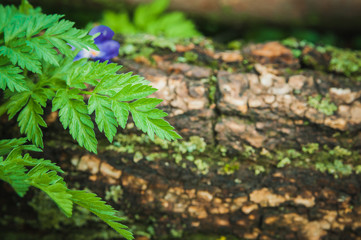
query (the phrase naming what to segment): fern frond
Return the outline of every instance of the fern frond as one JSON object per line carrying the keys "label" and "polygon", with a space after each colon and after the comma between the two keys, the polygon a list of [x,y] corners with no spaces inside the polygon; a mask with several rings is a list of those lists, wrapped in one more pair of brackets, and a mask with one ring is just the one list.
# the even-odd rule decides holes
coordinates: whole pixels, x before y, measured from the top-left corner
{"label": "fern frond", "polygon": [[46,101],[52,97],[53,95],[54,97],[54,92],[52,90],[45,88],[35,88],[37,89],[33,89],[32,92],[31,97],[43,107],[46,107]]}
{"label": "fern frond", "polygon": [[[8,155],[5,161],[2,156],[0,159],[0,179],[8,182],[21,197],[25,195],[30,185],[34,186],[44,191],[54,200],[67,216],[71,216],[72,208],[72,202],[70,199],[71,195],[66,191],[68,190],[62,178],[56,174],[59,172],[64,173],[57,165],[49,160],[39,159],[32,158],[29,154],[22,155],[22,150],[35,151],[42,151],[33,145],[24,145],[27,139],[23,138],[18,139],[6,139],[0,141],[0,155]],[[26,167],[33,167],[28,173]]]}
{"label": "fern frond", "polygon": [[3,161],[3,157],[0,157],[0,179],[9,183],[20,197],[24,196],[30,186],[28,183],[27,178],[26,172],[27,170],[23,164],[19,164],[18,160],[22,160],[21,151],[17,151],[16,149],[21,148],[26,141],[25,137],[18,139],[5,139],[0,141],[0,155],[4,156],[8,154],[7,158]]}
{"label": "fern frond", "polygon": [[31,95],[31,92],[29,91],[24,91],[26,92],[22,92],[14,94],[6,104],[7,112],[9,115],[9,119],[11,119],[27,104],[29,99]]}
{"label": "fern frond", "polygon": [[0,179],[10,184],[19,196],[22,197],[26,194],[27,191],[30,186],[27,181],[26,169],[23,165],[17,164],[17,162],[6,159],[4,162],[0,156]]}
{"label": "fern frond", "polygon": [[118,125],[116,119],[112,110],[111,109],[111,100],[107,97],[95,94],[93,94],[90,98],[88,104],[88,108],[89,114],[92,114],[95,110],[95,120],[97,124],[100,131],[105,133],[106,137],[108,138],[109,142],[112,142],[113,138],[116,134]]}
{"label": "fern frond", "polygon": [[138,84],[148,85],[150,82],[146,80],[142,77],[138,75],[133,75],[132,72],[128,72],[130,73],[112,75],[108,75],[106,78],[102,78],[101,80],[94,90],[94,92],[106,95],[113,96],[126,86],[126,85],[133,84],[133,85]]}
{"label": "fern frond", "polygon": [[0,140],[0,156],[3,156],[9,153],[15,148],[23,144],[27,141],[26,138],[21,138],[17,139],[13,138],[15,139],[6,139]]}
{"label": "fern frond", "polygon": [[0,49],[0,55],[5,56],[10,60],[12,64],[16,65],[17,63],[22,69],[26,68],[32,72],[41,74],[41,66],[40,62],[34,55],[30,53],[31,49],[30,47],[26,46],[25,41],[23,40],[18,40],[14,41],[11,41],[8,46],[1,46]]}
{"label": "fern frond", "polygon": [[132,233],[128,231],[126,226],[118,222],[125,219],[115,216],[116,212],[110,205],[108,205],[93,193],[77,190],[70,190],[67,192],[71,193],[73,202],[87,209],[105,222],[119,233],[124,237],[129,240],[134,239]]}
{"label": "fern frond", "polygon": [[12,6],[6,6],[0,5],[0,33],[2,33],[3,32],[5,27],[8,26],[9,23],[13,16],[17,11],[16,7]]}
{"label": "fern frond", "polygon": [[143,131],[147,133],[152,140],[154,139],[154,134],[163,139],[170,140],[181,139],[181,136],[174,131],[174,127],[171,126],[168,122],[161,118],[165,114],[160,110],[154,110],[154,107],[162,101],[162,100],[154,98],[143,98],[129,104],[131,114],[132,114],[135,125]]}
{"label": "fern frond", "polygon": [[62,20],[47,29],[42,37],[52,43],[61,52],[67,56],[73,56],[71,48],[68,44],[69,44],[78,49],[89,49],[89,48],[97,50],[98,49],[93,40],[92,36],[88,35],[87,31],[77,29],[72,27],[74,23],[66,20]]}
{"label": "fern frond", "polygon": [[31,140],[36,146],[44,147],[43,146],[43,141],[42,137],[43,135],[40,126],[45,127],[47,126],[41,115],[43,114],[43,110],[39,102],[36,101],[32,98],[30,98],[28,102],[21,112],[20,113],[17,119],[19,123],[21,133],[25,133],[27,135],[27,139]]}
{"label": "fern frond", "polygon": [[38,58],[39,59],[43,59],[43,61],[56,66],[59,66],[57,55],[58,54],[51,44],[47,41],[45,39],[39,38],[32,38],[28,40],[26,40],[27,47],[28,45],[35,53]]}
{"label": "fern frond", "polygon": [[137,84],[131,85],[133,84],[127,84],[116,94],[115,94],[113,98],[119,101],[130,101],[135,99],[139,99],[150,95],[157,91],[157,89],[152,87],[152,86],[141,84]]}
{"label": "fern frond", "polygon": [[44,70],[45,68],[43,75],[46,74],[47,76],[48,81],[52,83],[60,83],[64,86],[59,86],[56,88],[65,88],[67,84],[66,83],[66,78],[67,80],[69,73],[74,70],[71,69],[75,68],[79,68],[86,63],[87,59],[81,59],[75,62],[74,62],[72,58],[61,58],[60,60],[59,58],[59,63],[60,67],[56,67],[53,65],[48,64],[44,64]]}
{"label": "fern frond", "polygon": [[124,129],[126,125],[129,115],[129,109],[130,111],[129,105],[128,103],[116,101],[114,99],[111,104],[111,108],[115,114],[115,116],[119,125]]}
{"label": "fern frond", "polygon": [[34,15],[30,15],[30,19],[28,20],[28,24],[26,30],[26,38],[28,39],[39,33],[43,30],[48,28],[51,26],[55,25],[64,15],[56,15],[58,14],[50,15],[41,14],[38,14]]}
{"label": "fern frond", "polygon": [[75,23],[64,19],[62,19],[55,25],[51,26],[46,30],[45,35],[53,36],[60,35],[65,33],[72,28]]}
{"label": "fern frond", "polygon": [[154,108],[160,103],[164,100],[161,99],[153,98],[141,98],[143,99],[138,99],[138,100],[131,103],[130,102],[130,107],[135,109],[139,111],[148,111]]}
{"label": "fern frond", "polygon": [[16,17],[12,17],[11,19],[5,27],[4,30],[4,39],[6,44],[7,44],[12,40],[16,38],[21,38],[25,36],[25,31],[29,22],[28,19],[29,21],[30,16],[23,15],[18,13]]}
{"label": "fern frond", "polygon": [[20,92],[29,90],[24,79],[24,76],[20,74],[22,71],[20,68],[12,65],[9,65],[5,66],[0,66],[0,88],[4,90],[7,88],[11,91],[13,92],[15,91]]}
{"label": "fern frond", "polygon": [[62,178],[57,175],[56,171],[50,171],[46,166],[39,164],[31,169],[27,174],[30,185],[38,188],[48,194],[48,195],[58,206],[64,213],[69,218],[72,214],[73,203],[71,199],[72,195],[67,192],[68,190]]}
{"label": "fern frond", "polygon": [[93,122],[88,114],[87,106],[83,101],[81,95],[78,95],[79,91],[80,90],[74,89],[71,90],[63,89],[58,90],[54,99],[53,100],[53,106],[52,111],[56,111],[60,109],[59,114],[61,123],[65,129],[69,127],[70,133],[73,138],[77,140],[80,146],[84,146],[89,151],[96,153],[97,141],[95,137],[94,128]]}
{"label": "fern frond", "polygon": [[120,70],[122,66],[112,63],[109,64],[106,62],[101,63],[97,62],[86,62],[80,65],[75,65],[68,74],[66,80],[68,86],[72,87],[85,88],[84,82],[94,86],[98,85],[100,79],[108,79],[111,75],[115,76],[116,72]]}
{"label": "fern frond", "polygon": [[155,134],[162,139],[169,140],[181,139],[181,136],[174,131],[174,127],[171,126],[168,122],[163,119],[154,119],[150,117],[153,115],[148,115],[148,113],[146,112],[139,111],[133,108],[130,108],[130,111],[133,117],[133,120],[136,126],[148,134],[151,139],[154,140],[154,134]]}
{"label": "fern frond", "polygon": [[[38,159],[32,158],[29,154],[25,154],[23,158],[22,159],[18,159],[18,163],[23,165],[27,167],[34,167],[38,165],[40,165],[49,170],[53,170],[60,173],[64,173],[64,171],[58,166],[54,163],[49,160],[42,159]],[[35,149],[31,149],[33,152],[34,150]],[[26,149],[29,150],[30,150],[30,149]],[[41,151],[40,148],[39,150]]]}

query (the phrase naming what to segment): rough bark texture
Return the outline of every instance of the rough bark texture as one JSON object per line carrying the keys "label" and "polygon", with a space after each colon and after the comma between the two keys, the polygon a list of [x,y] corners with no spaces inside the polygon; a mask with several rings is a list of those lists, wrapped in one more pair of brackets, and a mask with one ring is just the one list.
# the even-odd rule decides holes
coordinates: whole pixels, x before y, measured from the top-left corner
{"label": "rough bark texture", "polygon": [[[229,175],[218,174],[217,167],[213,166],[204,174],[181,167],[168,158],[151,161],[142,156],[134,163],[133,153],[121,153],[103,146],[96,157],[78,149],[50,147],[46,150],[47,158],[57,159],[68,173],[69,185],[79,182],[102,196],[108,195],[113,205],[131,216],[138,214],[142,223],[152,225],[156,231],[152,239],[172,239],[172,232],[182,230],[185,234],[182,239],[192,239],[192,233],[230,234],[238,239],[360,239],[361,229],[361,176],[354,174],[339,178],[309,168],[292,166],[283,168],[272,167],[262,174],[256,175],[244,161],[240,168]],[[195,135],[205,139],[208,150],[222,145],[227,147],[229,157],[239,157],[248,145],[255,149],[255,159],[262,158],[263,153],[291,149],[301,150],[304,145],[315,142],[332,147],[340,145],[357,152],[361,143],[361,84],[339,75],[322,73],[308,69],[300,71],[305,64],[293,56],[290,50],[275,41],[262,45],[251,45],[240,51],[210,51],[198,46],[177,46],[177,53],[152,55],[156,65],[149,66],[145,58],[139,58],[134,61],[118,59],[122,65],[149,80],[159,90],[154,96],[164,99],[162,106],[169,114],[167,118],[186,140]],[[327,95],[338,109],[326,114],[319,109],[310,106],[308,96]],[[212,68],[193,64],[173,62],[185,51],[192,51],[198,54],[199,65],[215,61],[217,67]],[[56,136],[46,133],[46,139],[55,141],[55,146],[71,144],[69,138]],[[255,66],[247,72],[241,71],[245,59]],[[150,153],[161,151],[159,145],[151,145]],[[50,128],[58,129],[58,123],[54,122]],[[62,234],[68,234],[71,229],[62,229]],[[2,200],[4,206],[10,204],[10,200]],[[119,193],[111,192],[118,186]],[[224,70],[232,68],[234,72]],[[49,116],[48,123],[53,122]],[[322,59],[328,58],[326,53]]]}
{"label": "rough bark texture", "polygon": [[[144,76],[159,90],[154,96],[165,100],[161,104],[169,113],[168,120],[173,123],[182,136],[187,137],[197,135],[205,138],[208,143],[217,143],[228,146],[237,152],[242,151],[242,143],[246,143],[256,148],[264,147],[268,149],[283,148],[299,148],[309,142],[319,142],[320,144],[337,145],[341,140],[350,142],[353,147],[359,147],[361,143],[360,139],[361,105],[359,99],[361,95],[361,84],[357,82],[350,82],[350,79],[314,71],[306,71],[301,74],[286,73],[285,68],[301,69],[299,59],[294,58],[290,50],[275,41],[262,45],[253,45],[244,49],[242,56],[239,51],[217,52],[204,52],[204,58],[216,59],[221,63],[240,64],[244,57],[255,63],[253,72],[245,73],[237,71],[232,73],[223,70],[197,66],[184,63],[173,63],[158,56],[158,64],[156,69],[145,65],[132,65],[131,69]],[[337,107],[337,111],[327,114],[308,105],[309,98],[317,95],[328,96]],[[337,140],[332,136],[336,133],[345,133],[349,135]],[[213,76],[216,80],[212,94],[209,81]]]}

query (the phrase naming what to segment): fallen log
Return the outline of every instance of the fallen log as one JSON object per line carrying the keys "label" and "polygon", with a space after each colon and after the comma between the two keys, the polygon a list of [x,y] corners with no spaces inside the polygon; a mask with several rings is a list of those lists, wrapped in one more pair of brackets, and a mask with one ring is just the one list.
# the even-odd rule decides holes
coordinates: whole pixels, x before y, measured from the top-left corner
{"label": "fallen log", "polygon": [[[154,96],[165,99],[161,106],[170,114],[167,118],[185,139],[179,142],[167,143],[158,139],[153,142],[128,124],[129,129],[124,131],[110,144],[103,139],[100,144],[98,157],[76,147],[67,133],[59,134],[60,124],[48,118],[49,129],[45,134],[47,145],[45,151],[47,158],[55,159],[68,174],[67,180],[70,185],[86,187],[107,199],[110,203],[129,217],[129,225],[138,226],[137,239],[197,239],[202,232],[203,239],[225,235],[238,239],[357,239],[361,232],[360,172],[361,114],[361,84],[352,78],[333,73],[316,71],[302,61],[307,56],[295,57],[290,49],[276,42],[248,46],[240,51],[212,51],[201,45],[177,46],[177,52],[155,52],[150,58],[138,57],[134,60],[123,58],[116,60],[126,68],[145,77],[159,90]],[[91,232],[95,230],[108,232],[87,219],[77,228],[61,228],[67,225],[65,220],[57,220],[58,231],[40,227],[40,218],[18,222],[13,219],[2,222],[2,231],[12,237],[20,226],[24,231],[35,232],[36,237],[57,233],[67,237],[74,236],[81,231],[88,238],[105,238]],[[197,60],[186,63],[177,62],[185,52],[197,53]],[[8,189],[7,197],[1,200],[2,206],[11,206],[15,194]],[[3,216],[13,214],[15,207],[8,207]],[[320,56],[329,64],[330,58],[327,53]],[[44,215],[44,209],[38,211],[38,217]],[[50,221],[42,221],[48,225]]]}

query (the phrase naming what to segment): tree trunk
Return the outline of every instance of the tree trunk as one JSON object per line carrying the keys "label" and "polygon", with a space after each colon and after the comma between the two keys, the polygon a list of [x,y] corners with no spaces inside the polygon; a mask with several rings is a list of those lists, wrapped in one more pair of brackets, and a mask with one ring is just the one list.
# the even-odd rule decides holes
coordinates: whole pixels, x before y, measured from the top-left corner
{"label": "tree trunk", "polygon": [[[153,226],[152,239],[172,239],[183,235],[183,239],[212,239],[209,234],[213,236],[230,235],[239,239],[358,239],[361,233],[361,177],[354,172],[361,163],[359,152],[361,141],[361,83],[338,75],[313,70],[302,61],[307,55],[315,52],[303,50],[303,55],[296,59],[289,49],[275,41],[262,45],[250,45],[239,51],[209,51],[201,44],[176,47],[177,51],[173,53],[158,52],[152,55],[155,64],[149,65],[149,59],[139,57],[134,60],[118,59],[120,64],[151,81],[153,86],[160,90],[153,95],[164,100],[161,106],[170,114],[166,119],[173,124],[185,140],[169,144],[158,140],[152,142],[133,128],[116,137],[112,144],[101,141],[98,156],[87,153],[74,145],[69,136],[59,134],[61,127],[49,117],[48,122],[50,126],[45,135],[47,158],[57,160],[68,174],[66,179],[71,187],[79,183],[109,200],[117,209],[121,209],[130,219],[129,226]],[[175,62],[185,51],[196,53],[197,59],[193,64]],[[328,65],[331,57],[327,53],[313,56],[321,64]],[[9,192],[2,205],[7,207],[14,198]],[[80,230],[60,228],[63,236]],[[21,223],[22,229],[34,231],[34,225]],[[5,232],[9,234],[15,232],[9,225]],[[84,224],[82,228],[89,229],[97,227]],[[40,236],[51,231],[42,229]]]}

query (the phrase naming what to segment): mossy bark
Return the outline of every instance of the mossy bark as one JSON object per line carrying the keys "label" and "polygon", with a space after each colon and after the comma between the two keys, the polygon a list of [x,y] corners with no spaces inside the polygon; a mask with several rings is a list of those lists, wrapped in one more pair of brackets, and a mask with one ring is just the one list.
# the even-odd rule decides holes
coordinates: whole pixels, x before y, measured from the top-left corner
{"label": "mossy bark", "polygon": [[[110,145],[99,132],[100,143],[98,156],[87,153],[74,145],[69,136],[60,134],[62,127],[49,116],[47,120],[49,127],[45,134],[46,158],[56,160],[67,173],[67,180],[70,186],[86,187],[104,197],[130,218],[128,225],[139,226],[134,230],[139,237],[157,239],[192,239],[194,233],[229,235],[239,239],[357,239],[361,230],[361,177],[356,172],[361,164],[359,148],[361,143],[361,84],[352,78],[329,72],[315,71],[313,65],[307,65],[304,60],[311,51],[303,51],[302,55],[296,58],[290,49],[277,42],[260,45],[250,45],[240,50],[222,51],[206,49],[203,42],[185,46],[177,45],[176,53],[157,49],[150,58],[136,57],[134,61],[123,57],[116,60],[126,68],[145,77],[159,90],[154,96],[165,99],[161,106],[170,114],[167,118],[185,139],[171,144],[158,140],[152,142],[133,128],[122,131]],[[328,70],[331,56],[327,53],[311,56]],[[198,56],[185,63],[176,62],[190,50]],[[4,206],[9,205],[14,197],[8,188]],[[20,224],[24,230],[34,231],[35,225],[30,225],[25,221]],[[78,230],[60,228],[65,235]],[[11,226],[2,223],[2,228],[14,233]],[[88,229],[95,226],[83,224],[81,229]],[[43,229],[40,235],[51,230]]]}

